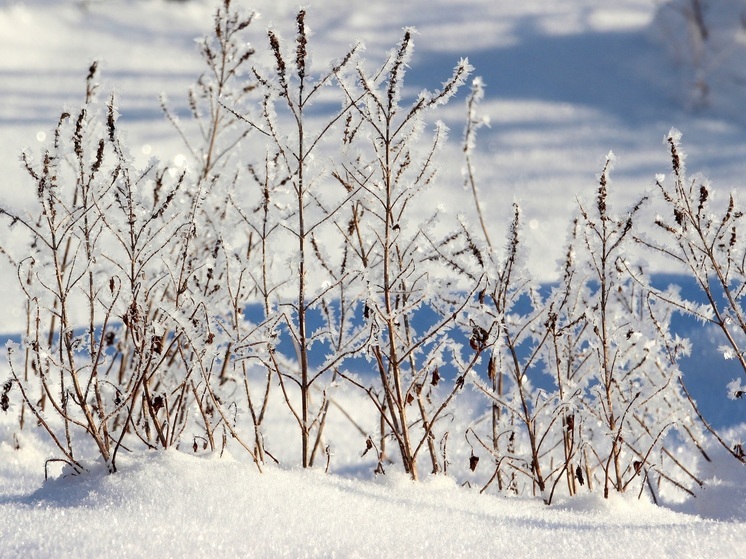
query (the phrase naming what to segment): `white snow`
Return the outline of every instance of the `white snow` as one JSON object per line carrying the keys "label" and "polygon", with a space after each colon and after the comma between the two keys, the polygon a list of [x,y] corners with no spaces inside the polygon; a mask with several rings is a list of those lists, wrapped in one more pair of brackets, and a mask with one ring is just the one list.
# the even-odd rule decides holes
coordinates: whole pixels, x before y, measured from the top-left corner
{"label": "white snow", "polygon": [[[632,495],[603,500],[596,493],[544,506],[540,499],[499,497],[458,485],[451,477],[428,478],[418,486],[394,470],[374,479],[369,458],[349,450],[332,456],[330,474],[292,469],[296,435],[286,416],[272,434],[271,447],[284,464],[260,474],[235,445],[223,456],[194,457],[190,449],[123,456],[116,476],[95,469],[81,477],[62,476],[58,464],[49,464],[53,479],[43,482],[45,461],[52,453],[51,444],[34,432],[29,422],[19,435],[15,413],[0,414],[0,557],[502,557],[742,557],[746,548],[746,472],[711,441],[707,450],[715,460],[701,475],[708,482],[695,498],[672,508],[657,507]],[[346,0],[329,0],[309,6],[313,60],[324,65],[358,40],[365,41],[367,58],[377,63],[410,25],[419,29],[408,78],[412,94],[439,86],[462,57],[467,57],[487,86],[482,108],[491,125],[480,129],[474,155],[483,203],[497,239],[504,235],[514,197],[520,199],[529,228],[532,268],[539,277],[552,278],[577,195],[591,200],[606,152],[617,154],[610,196],[624,205],[640,196],[669,165],[669,155],[659,139],[673,126],[682,131],[688,169],[706,173],[722,191],[743,183],[746,169],[746,123],[742,111],[743,87],[734,76],[715,73],[724,65],[718,60],[708,69],[719,87],[710,106],[688,111],[686,66],[675,66],[651,37],[660,36],[655,17],[656,1],[547,0],[381,0],[354,4]],[[209,31],[214,2],[207,0],[181,2],[121,0],[3,0],[0,9],[0,200],[21,209],[33,196],[17,158],[24,147],[46,142],[62,108],[80,103],[86,71],[93,58],[103,60],[102,92],[117,91],[121,122],[134,157],[146,162],[152,155],[184,166],[183,146],[160,112],[158,96],[165,92],[177,110],[184,111],[186,89],[202,71],[193,40]],[[457,100],[442,111],[455,147],[443,164],[441,187],[434,195],[453,213],[472,213],[472,202],[463,198],[459,141],[465,110]],[[269,24],[292,37],[296,0],[256,0],[252,5],[263,14],[256,36]],[[19,295],[14,271],[0,271],[0,309]],[[14,307],[2,314],[0,333],[19,333],[25,317]],[[353,407],[360,402],[343,391],[337,396]],[[343,448],[364,448],[351,436]],[[1,244],[13,242],[4,229]]]}
{"label": "white snow", "polygon": [[[604,500],[598,496],[581,496],[549,508],[532,498],[501,498],[458,487],[450,478],[436,477],[417,484],[400,474],[389,474],[374,481],[353,480],[320,472],[272,469],[260,475],[253,466],[227,456],[199,458],[172,450],[129,457],[115,476],[99,472],[84,477],[53,479],[34,492],[3,489],[0,499],[0,532],[4,557],[160,557],[526,557],[739,557],[746,541],[746,518],[713,520],[660,508],[632,497]],[[728,484],[711,488],[721,498],[738,498],[738,494],[727,496]],[[714,508],[717,500],[710,499],[701,509]],[[18,465],[19,472],[31,464]],[[12,454],[3,450],[3,459]]]}

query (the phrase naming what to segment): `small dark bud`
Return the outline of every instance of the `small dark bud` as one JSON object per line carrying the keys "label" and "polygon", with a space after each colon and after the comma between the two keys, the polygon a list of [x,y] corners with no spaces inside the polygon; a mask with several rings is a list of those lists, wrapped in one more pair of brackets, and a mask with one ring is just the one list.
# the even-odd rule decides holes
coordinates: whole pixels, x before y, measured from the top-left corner
{"label": "small dark bud", "polygon": [[469,461],[469,467],[472,472],[476,470],[479,461],[479,457],[474,455],[475,454],[471,454]]}
{"label": "small dark bud", "polygon": [[580,466],[577,466],[575,470],[575,476],[581,486],[585,485],[584,484],[584,479],[583,472]]}
{"label": "small dark bud", "polygon": [[163,349],[163,341],[162,337],[158,336],[153,336],[151,340],[151,351],[157,354],[161,353]]}
{"label": "small dark bud", "polygon": [[12,387],[12,383],[9,379],[3,386],[3,390],[0,396],[0,408],[3,412],[7,412],[10,407],[10,401],[8,395]]}
{"label": "small dark bud", "polygon": [[574,429],[574,415],[570,415],[566,417],[565,422],[568,431],[573,431]]}
{"label": "small dark bud", "polygon": [[441,377],[440,376],[438,367],[436,367],[433,371],[431,381],[431,385],[433,386],[437,386],[439,382]]}
{"label": "small dark bud", "polygon": [[89,68],[88,74],[86,79],[89,81],[95,78],[95,76],[97,71],[98,63],[97,61],[93,61],[90,67]]}
{"label": "small dark bud", "polygon": [[164,398],[159,395],[154,398],[153,397],[152,405],[154,412],[154,413],[158,413],[159,410],[164,407],[165,401],[164,403]]}
{"label": "small dark bud", "polygon": [[361,457],[365,456],[373,447],[373,443],[369,436],[366,440],[366,447],[364,451],[362,452]]}
{"label": "small dark bud", "polygon": [[680,226],[682,226],[684,221],[684,215],[683,211],[677,208],[674,211],[674,215],[676,223]]}
{"label": "small dark bud", "polygon": [[496,380],[497,376],[496,357],[492,356],[489,361],[488,366],[488,378],[492,381],[494,382]]}
{"label": "small dark bud", "polygon": [[704,185],[700,185],[699,199],[700,209],[702,209],[702,208],[706,202],[709,196],[709,193],[707,189]]}

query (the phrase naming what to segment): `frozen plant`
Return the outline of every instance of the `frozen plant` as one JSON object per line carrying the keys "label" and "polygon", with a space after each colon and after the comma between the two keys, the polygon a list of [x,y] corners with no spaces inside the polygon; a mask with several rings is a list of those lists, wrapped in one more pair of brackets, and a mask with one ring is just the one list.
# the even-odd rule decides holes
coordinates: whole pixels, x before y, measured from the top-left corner
{"label": "frozen plant", "polygon": [[76,113],[62,112],[50,144],[36,161],[28,152],[22,159],[37,193],[35,213],[21,214],[2,207],[0,213],[9,218],[12,226],[25,228],[29,239],[25,256],[16,260],[28,318],[20,353],[9,347],[12,380],[27,407],[50,436],[65,460],[76,472],[84,469],[78,446],[81,433],[92,441],[109,470],[115,472],[117,452],[140,445],[165,448],[176,444],[188,420],[191,403],[191,367],[184,354],[184,336],[188,330],[193,339],[204,334],[198,326],[201,311],[186,300],[180,285],[187,280],[180,273],[193,233],[194,199],[183,197],[184,173],[170,179],[166,169],[158,169],[154,163],[143,170],[136,169],[120,140],[113,96],[105,106],[95,100],[97,66],[94,62],[89,71],[84,105]]}
{"label": "frozen plant", "polygon": [[[672,172],[669,181],[661,174],[655,179],[663,212],[656,217],[655,224],[664,235],[663,240],[640,235],[638,242],[676,262],[693,278],[706,301],[705,305],[698,305],[670,292],[656,294],[679,311],[693,316],[706,323],[714,324],[722,333],[726,342],[725,357],[734,359],[740,366],[741,371],[746,375],[746,355],[741,341],[746,333],[746,313],[743,307],[743,298],[746,291],[746,241],[743,234],[743,214],[734,191],[721,201],[717,199],[715,191],[703,176],[687,177],[685,163],[685,156],[680,147],[681,133],[672,128],[665,140],[671,154]],[[743,455],[719,436],[689,399],[707,428],[739,461],[746,462]],[[678,381],[688,395],[682,378]]]}
{"label": "frozen plant", "polygon": [[[421,149],[426,115],[449,100],[463,84],[472,69],[466,60],[460,61],[450,78],[435,92],[422,91],[408,106],[403,103],[404,74],[413,54],[413,29],[406,29],[400,45],[390,53],[385,63],[371,73],[360,63],[353,76],[340,76],[340,85],[351,108],[344,129],[345,160],[337,166],[335,177],[353,196],[346,223],[340,225],[363,287],[363,316],[369,336],[365,350],[379,380],[371,387],[352,380],[367,392],[380,413],[381,429],[377,450],[380,470],[386,454],[386,442],[389,436],[396,442],[405,472],[415,480],[419,478],[418,457],[426,449],[432,473],[443,472],[447,466],[436,441],[436,426],[480,356],[481,350],[464,356],[460,339],[464,334],[456,330],[457,319],[479,282],[477,277],[465,294],[455,289],[455,276],[439,274],[429,263],[427,248],[436,246],[431,229],[436,216],[424,223],[410,221],[411,212],[436,176],[435,158],[446,137],[445,125],[438,121],[425,149]],[[426,324],[414,324],[417,314],[435,314]],[[370,436],[367,441],[368,449],[375,444]]]}
{"label": "frozen plant", "polygon": [[[296,35],[292,50],[288,54],[278,34],[270,28],[267,33],[270,53],[275,62],[272,69],[251,68],[262,98],[259,115],[241,115],[245,125],[264,137],[266,154],[263,173],[254,168],[253,176],[263,195],[261,225],[250,225],[258,237],[262,253],[262,278],[259,292],[264,300],[265,319],[290,338],[295,351],[295,363],[279,358],[272,347],[265,362],[278,380],[287,405],[298,425],[301,442],[300,456],[303,467],[312,466],[321,440],[326,410],[326,390],[320,389],[321,404],[314,403],[313,393],[346,357],[357,350],[356,335],[345,328],[346,310],[339,317],[335,336],[332,317],[325,303],[335,289],[343,293],[352,276],[340,265],[337,273],[321,253],[316,238],[335,233],[333,219],[345,206],[352,195],[342,190],[340,197],[329,188],[329,172],[317,155],[321,143],[331,136],[335,126],[349,110],[350,104],[345,102],[339,112],[331,116],[319,126],[306,116],[308,108],[351,63],[359,47],[355,46],[319,76],[312,74],[305,10],[300,10],[295,19]],[[292,247],[284,274],[278,267],[271,271],[265,268],[268,256],[266,238],[272,230],[274,246]],[[336,351],[318,369],[311,366],[309,353],[314,343],[318,347],[331,345]],[[310,318],[320,311],[325,313],[329,328],[313,332]]]}

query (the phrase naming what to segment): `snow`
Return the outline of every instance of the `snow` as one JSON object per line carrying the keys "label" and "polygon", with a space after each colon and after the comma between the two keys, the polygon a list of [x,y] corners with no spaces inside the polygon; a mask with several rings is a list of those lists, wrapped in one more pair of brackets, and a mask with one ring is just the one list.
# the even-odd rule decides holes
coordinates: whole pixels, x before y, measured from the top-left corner
{"label": "snow", "polygon": [[[373,477],[370,458],[348,450],[331,456],[331,474],[293,469],[295,434],[290,419],[273,409],[272,449],[284,465],[259,473],[234,444],[221,458],[171,450],[122,457],[118,474],[108,475],[93,466],[87,475],[65,477],[56,463],[50,464],[51,479],[44,482],[44,462],[52,453],[51,444],[27,426],[17,434],[14,412],[0,416],[0,557],[190,557],[385,557],[741,557],[746,546],[746,474],[711,440],[707,449],[715,461],[699,474],[708,482],[695,499],[659,508],[632,494],[607,500],[588,494],[545,507],[539,499],[497,497],[456,483],[467,476],[463,459],[451,477],[432,477],[417,485],[391,467],[385,476]],[[309,7],[313,60],[325,65],[358,40],[366,42],[366,58],[376,62],[400,39],[404,26],[416,26],[415,49],[407,76],[412,96],[422,88],[436,89],[463,56],[473,64],[487,87],[481,108],[491,125],[480,129],[474,155],[483,202],[497,237],[502,238],[514,197],[521,200],[530,233],[532,270],[544,279],[553,277],[569,219],[577,207],[576,196],[592,199],[606,152],[617,153],[611,196],[624,204],[638,198],[669,165],[669,155],[660,138],[673,126],[682,131],[688,169],[705,172],[722,191],[741,184],[746,170],[746,130],[736,65],[723,76],[721,58],[709,70],[717,87],[708,107],[691,108],[686,64],[675,66],[655,41],[660,34],[653,1],[643,0],[545,2],[541,0],[376,1],[350,6],[349,0],[328,0]],[[92,59],[102,59],[102,92],[116,90],[121,120],[133,156],[145,162],[153,155],[185,166],[184,148],[160,112],[158,97],[166,93],[179,116],[185,113],[185,91],[201,71],[194,40],[209,30],[213,1],[180,2],[120,0],[81,1],[0,1],[0,51],[13,54],[0,61],[0,200],[21,208],[32,199],[17,158],[25,146],[36,148],[47,139],[62,108],[79,104],[86,70]],[[470,215],[472,202],[464,203],[458,143],[465,111],[457,100],[441,113],[456,148],[443,165],[442,184],[458,184],[435,192],[443,207]],[[291,36],[297,2],[256,0],[253,4],[263,15],[259,27],[272,26]],[[362,441],[341,432],[339,416],[328,427],[341,448],[363,448]],[[3,315],[0,333],[18,333],[25,317],[13,307]],[[18,296],[15,273],[2,268],[2,304]],[[346,405],[363,406],[343,390],[337,395]]]}
{"label": "snow", "polygon": [[0,499],[0,530],[4,557],[98,557],[111,554],[121,557],[159,556],[164,557],[494,557],[498,556],[543,557],[703,557],[738,557],[746,538],[746,527],[742,522],[716,521],[663,509],[630,497],[605,501],[597,496],[579,497],[550,509],[534,499],[500,498],[461,488],[448,478],[430,478],[417,485],[401,475],[386,475],[374,481],[351,480],[314,471],[272,469],[260,475],[253,467],[227,456],[200,458],[169,450],[130,457],[117,474],[93,473],[85,477],[55,479],[29,495],[6,492]]}

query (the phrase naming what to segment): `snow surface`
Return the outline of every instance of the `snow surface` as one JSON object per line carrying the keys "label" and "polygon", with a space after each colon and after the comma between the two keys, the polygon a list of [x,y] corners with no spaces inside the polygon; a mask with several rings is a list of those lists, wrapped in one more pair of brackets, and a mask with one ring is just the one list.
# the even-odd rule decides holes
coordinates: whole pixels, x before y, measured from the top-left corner
{"label": "snow surface", "polygon": [[[83,477],[53,479],[34,492],[4,488],[0,493],[0,534],[3,557],[187,557],[580,557],[740,557],[746,540],[743,493],[717,496],[741,500],[740,517],[716,520],[660,508],[631,496],[604,500],[598,495],[581,496],[549,507],[532,498],[501,498],[458,487],[453,480],[439,475],[417,484],[400,474],[389,474],[372,481],[348,479],[322,472],[272,469],[260,475],[253,466],[226,456],[199,458],[172,450],[129,457],[115,476],[98,471]],[[31,463],[3,466],[3,477],[24,471]],[[1,457],[8,459],[14,454],[3,448]]]}
{"label": "snow surface", "polygon": [[[370,466],[355,454],[333,456],[331,474],[273,468],[261,475],[233,448],[233,457],[197,457],[173,451],[128,457],[115,477],[96,472],[79,478],[65,477],[43,482],[44,461],[52,454],[47,442],[26,430],[16,442],[11,415],[0,415],[0,557],[188,557],[192,556],[375,557],[741,557],[746,546],[746,475],[712,447],[716,461],[703,476],[710,481],[697,497],[671,511],[631,497],[606,500],[586,495],[547,508],[538,500],[500,498],[459,486],[443,476],[417,485],[392,472],[373,481]],[[592,197],[605,154],[612,148],[618,157],[611,193],[623,205],[651,186],[656,173],[668,171],[668,155],[661,140],[673,124],[683,132],[688,168],[706,173],[723,191],[741,183],[746,170],[746,126],[738,77],[717,76],[711,107],[691,109],[687,65],[672,66],[652,0],[566,0],[438,0],[357,2],[326,0],[309,8],[314,60],[323,65],[358,39],[365,40],[369,60],[377,60],[399,40],[403,25],[417,26],[415,57],[406,78],[412,90],[437,87],[461,56],[467,56],[488,85],[482,111],[490,116],[491,128],[480,130],[477,159],[484,204],[500,238],[514,197],[523,203],[530,231],[534,268],[540,277],[552,278],[577,197]],[[214,2],[5,0],[0,6],[0,128],[0,191],[3,201],[22,207],[34,192],[24,187],[18,156],[23,146],[38,147],[47,137],[63,106],[78,105],[88,64],[95,58],[103,60],[102,89],[118,91],[122,125],[134,154],[143,160],[153,155],[178,162],[184,149],[159,111],[158,95],[165,92],[177,110],[184,110],[185,91],[201,71],[193,40],[208,31]],[[454,157],[443,161],[443,184],[461,184],[458,142],[464,114],[462,103],[454,102],[441,117],[453,128]],[[252,5],[264,15],[260,26],[271,25],[291,36],[296,0],[255,1]],[[445,187],[435,193],[445,206],[470,216],[461,188]],[[0,277],[0,299],[4,304],[17,296],[15,277],[6,271]],[[18,332],[22,317],[11,309],[0,321],[0,333]],[[271,442],[279,457],[292,456],[292,442],[283,440],[281,429]]]}

